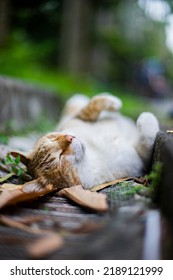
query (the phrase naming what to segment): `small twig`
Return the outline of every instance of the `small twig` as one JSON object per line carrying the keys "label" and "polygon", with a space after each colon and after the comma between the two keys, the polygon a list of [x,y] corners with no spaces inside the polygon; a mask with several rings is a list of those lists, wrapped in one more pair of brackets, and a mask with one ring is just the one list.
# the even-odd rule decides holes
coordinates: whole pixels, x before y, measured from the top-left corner
{"label": "small twig", "polygon": [[114,184],[115,184],[125,181],[133,179],[131,177],[127,177],[129,178],[118,179],[111,181],[110,182],[98,185],[91,188],[90,191],[95,192],[103,189]]}

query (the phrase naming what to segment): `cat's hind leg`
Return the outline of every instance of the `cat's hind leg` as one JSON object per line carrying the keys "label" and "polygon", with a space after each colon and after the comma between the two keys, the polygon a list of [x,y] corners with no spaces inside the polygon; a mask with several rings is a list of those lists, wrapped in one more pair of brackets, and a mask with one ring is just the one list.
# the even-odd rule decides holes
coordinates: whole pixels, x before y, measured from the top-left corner
{"label": "cat's hind leg", "polygon": [[87,105],[83,108],[80,111],[76,116],[76,117],[81,119],[85,121],[96,121],[99,115],[102,111],[117,111],[121,108],[122,104],[121,100],[118,98],[110,94],[106,93],[102,93],[93,97]]}
{"label": "cat's hind leg", "polygon": [[154,115],[152,113],[148,112],[143,112],[138,118],[136,123],[137,127],[138,133],[137,150],[139,154],[142,158],[144,162],[144,163],[148,164],[150,162],[153,149],[157,132],[159,131],[159,125],[158,121]]}

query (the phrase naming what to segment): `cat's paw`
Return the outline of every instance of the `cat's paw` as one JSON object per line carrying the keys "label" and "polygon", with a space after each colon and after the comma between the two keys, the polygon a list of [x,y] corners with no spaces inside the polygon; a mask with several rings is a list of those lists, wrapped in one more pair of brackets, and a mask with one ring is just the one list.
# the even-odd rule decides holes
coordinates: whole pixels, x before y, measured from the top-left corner
{"label": "cat's paw", "polygon": [[152,143],[154,142],[156,135],[159,130],[159,124],[157,119],[152,113],[148,112],[144,112],[138,117],[137,122],[137,127],[141,140],[141,141],[146,142],[146,145],[148,142]]}
{"label": "cat's paw", "polygon": [[102,111],[117,111],[121,108],[122,104],[121,100],[118,98],[107,93],[103,93],[93,97],[87,105],[83,108],[80,111],[76,116],[76,117],[85,121],[96,121],[99,115]]}
{"label": "cat's paw", "polygon": [[152,149],[153,146],[155,141],[157,132],[159,131],[159,124],[157,119],[153,114],[148,112],[145,112],[141,114],[137,120],[137,127],[139,134],[139,144],[141,147],[141,149],[148,149],[144,152],[147,154],[150,149]]}
{"label": "cat's paw", "polygon": [[122,102],[119,98],[108,93],[102,93],[94,97],[93,98],[91,101],[94,106],[98,109],[99,107],[100,111],[104,110],[111,111],[118,111],[122,106]]}
{"label": "cat's paw", "polygon": [[138,136],[139,136],[136,148],[139,154],[143,160],[147,167],[151,160],[151,157],[155,141],[157,132],[159,131],[159,124],[157,119],[153,114],[148,112],[144,112],[139,116],[137,120],[137,124]]}

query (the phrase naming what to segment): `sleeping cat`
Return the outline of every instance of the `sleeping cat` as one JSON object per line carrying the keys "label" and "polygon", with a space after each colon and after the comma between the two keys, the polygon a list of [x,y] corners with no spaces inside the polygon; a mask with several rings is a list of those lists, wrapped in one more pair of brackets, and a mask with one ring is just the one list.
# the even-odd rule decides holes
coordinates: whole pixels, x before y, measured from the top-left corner
{"label": "sleeping cat", "polygon": [[140,176],[144,174],[150,160],[156,135],[159,130],[159,125],[157,120],[153,114],[148,112],[142,113],[138,118],[136,124],[130,119],[123,116],[119,113],[122,103],[120,99],[104,92],[90,99],[82,95],[76,95],[67,101],[63,115],[56,132],[50,133],[40,138],[35,145],[32,152],[27,157],[21,156],[21,160],[28,166],[28,169],[35,179],[35,183],[42,187],[48,184],[52,184],[58,188],[69,187],[80,184],[87,190],[96,185],[118,179],[131,176]]}

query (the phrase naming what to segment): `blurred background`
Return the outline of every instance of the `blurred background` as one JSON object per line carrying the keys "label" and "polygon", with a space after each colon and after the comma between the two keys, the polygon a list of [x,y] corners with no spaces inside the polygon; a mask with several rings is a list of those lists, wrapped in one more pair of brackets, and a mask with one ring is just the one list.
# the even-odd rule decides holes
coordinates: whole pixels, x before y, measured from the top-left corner
{"label": "blurred background", "polygon": [[123,112],[134,118],[142,111],[147,110],[154,111],[169,128],[172,124],[173,110],[172,95],[173,73],[173,1],[169,0],[70,0],[0,0],[0,75],[18,78],[27,82],[53,90],[65,100],[74,93],[81,92],[91,96],[101,91],[108,91],[122,98],[124,105]]}

